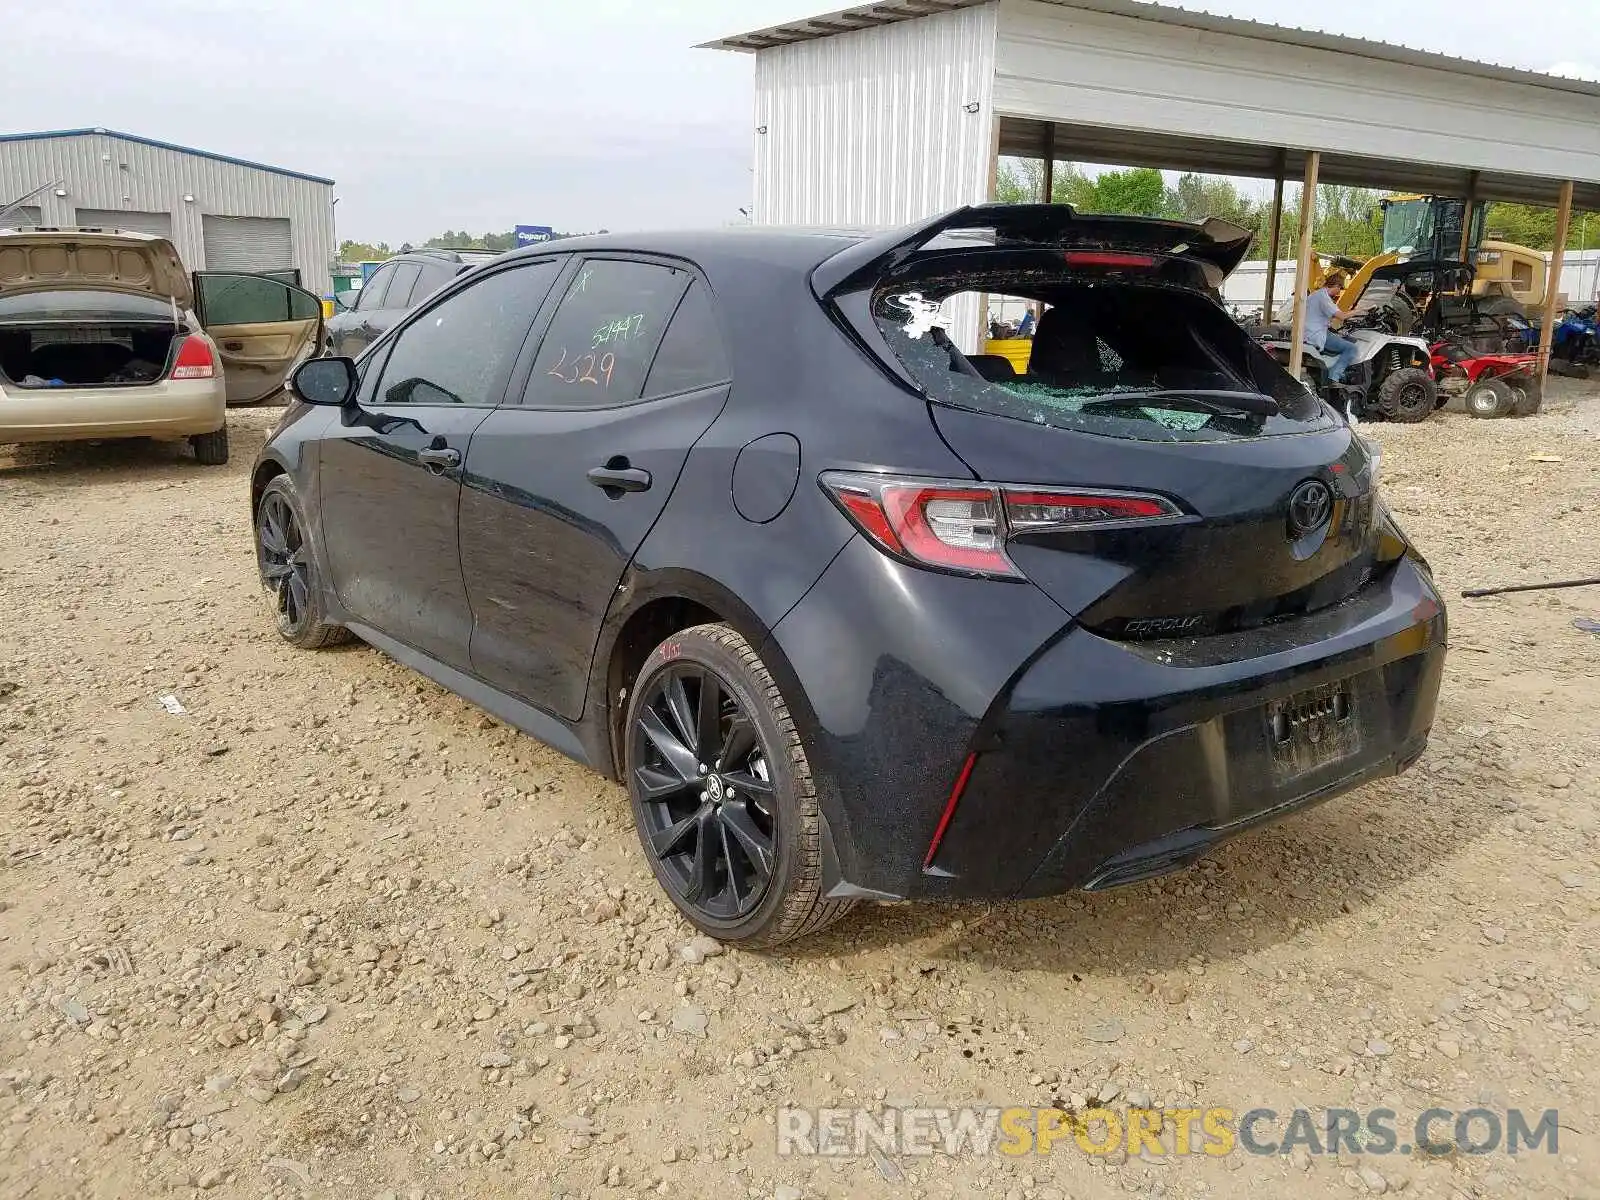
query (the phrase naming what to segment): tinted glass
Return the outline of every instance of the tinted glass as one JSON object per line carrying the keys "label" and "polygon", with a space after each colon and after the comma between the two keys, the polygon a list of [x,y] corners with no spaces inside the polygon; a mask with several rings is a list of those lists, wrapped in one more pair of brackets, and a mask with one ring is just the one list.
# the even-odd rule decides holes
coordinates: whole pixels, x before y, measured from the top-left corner
{"label": "tinted glass", "polygon": [[376,402],[383,404],[448,404],[493,405],[501,401],[509,371],[523,345],[534,318],[557,273],[557,263],[547,260],[488,275],[422,312],[399,333],[383,371]]}
{"label": "tinted glass", "polygon": [[421,268],[421,272],[411,294],[411,303],[415,304],[442,288],[453,279],[459,268],[452,264],[448,265],[425,264]]}
{"label": "tinted glass", "polygon": [[378,269],[359,291],[356,309],[367,310],[378,308],[383,306],[388,288],[396,270],[395,266],[385,266]]}
{"label": "tinted glass", "polygon": [[198,276],[200,317],[207,327],[309,320],[318,318],[321,313],[320,302],[309,294],[272,279],[255,275],[227,275],[203,273]]}
{"label": "tinted glass", "polygon": [[420,273],[420,266],[415,263],[396,264],[394,276],[384,300],[383,308],[403,308],[409,305],[413,290]]}
{"label": "tinted glass", "polygon": [[722,339],[709,293],[698,280],[691,284],[670,324],[652,365],[643,393],[645,397],[666,396],[725,382],[731,375]]}
{"label": "tinted glass", "polygon": [[638,400],[661,338],[691,277],[684,271],[652,264],[615,260],[585,261],[569,287],[544,338],[528,384],[525,403],[541,407],[593,407],[627,403]]}

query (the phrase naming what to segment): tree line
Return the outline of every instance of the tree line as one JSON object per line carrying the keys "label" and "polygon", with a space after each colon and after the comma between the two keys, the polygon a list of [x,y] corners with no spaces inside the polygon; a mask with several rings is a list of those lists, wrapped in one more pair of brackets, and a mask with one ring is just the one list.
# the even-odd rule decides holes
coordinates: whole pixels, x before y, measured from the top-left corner
{"label": "tree line", "polygon": [[[464,230],[458,231],[448,230],[419,244],[405,243],[394,249],[385,242],[373,243],[351,240],[342,241],[339,246],[339,261],[347,263],[384,260],[396,254],[424,248],[470,249],[503,252],[517,247],[515,229],[500,233],[472,234]],[[551,241],[585,235],[564,232],[554,232]],[[603,233],[608,232],[602,229],[592,232]]]}
{"label": "tree line", "polygon": [[[1091,176],[1073,163],[1056,163],[1052,181],[1052,202],[1070,204],[1084,212],[1153,216],[1194,221],[1214,216],[1253,231],[1251,258],[1265,258],[1269,243],[1270,201],[1249,196],[1226,178],[1184,172],[1170,187],[1160,171],[1148,168],[1115,169]],[[1382,218],[1377,191],[1336,185],[1318,187],[1315,246],[1320,253],[1365,257],[1382,251]],[[1544,251],[1554,247],[1556,216],[1554,208],[1496,203],[1488,206],[1486,236]],[[396,249],[383,242],[343,241],[339,247],[340,262],[378,261],[421,247],[506,251],[517,247],[515,231],[477,234],[448,230],[415,246],[407,242]],[[1036,159],[1004,159],[1000,165],[996,199],[1008,203],[1038,202],[1043,194],[1043,162]],[[1286,187],[1280,236],[1280,259],[1292,260],[1298,253],[1298,187]],[[1600,215],[1587,222],[1574,212],[1567,242],[1567,249],[1600,248]],[[556,232],[553,240],[582,235]]]}
{"label": "tree line", "polygon": [[[1092,177],[1073,163],[1056,163],[1052,177],[1051,202],[1070,204],[1085,212],[1151,216],[1194,221],[1216,216],[1255,233],[1249,256],[1265,259],[1270,242],[1270,200],[1251,197],[1226,178],[1184,172],[1171,187],[1158,169],[1140,168],[1106,171]],[[1364,257],[1381,252],[1383,219],[1378,206],[1381,192],[1337,185],[1321,185],[1317,191],[1315,247],[1319,252]],[[1497,203],[1488,206],[1485,236],[1541,250],[1554,248],[1556,216],[1554,208]],[[1001,160],[996,199],[1006,203],[1038,202],[1043,196],[1043,162],[1036,159]],[[1282,260],[1294,259],[1298,252],[1298,187],[1285,187],[1279,254]],[[1600,219],[1586,222],[1574,212],[1567,241],[1567,249],[1600,248]]]}

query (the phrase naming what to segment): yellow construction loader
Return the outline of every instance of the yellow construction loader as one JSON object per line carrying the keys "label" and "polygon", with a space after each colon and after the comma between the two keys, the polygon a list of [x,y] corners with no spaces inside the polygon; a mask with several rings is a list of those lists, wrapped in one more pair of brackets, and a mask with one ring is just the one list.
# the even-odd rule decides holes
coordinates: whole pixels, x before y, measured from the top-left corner
{"label": "yellow construction loader", "polygon": [[1339,306],[1348,312],[1358,303],[1375,270],[1402,260],[1431,259],[1474,263],[1476,270],[1472,290],[1475,296],[1508,297],[1527,309],[1539,305],[1544,297],[1547,270],[1544,255],[1528,247],[1485,237],[1486,204],[1474,204],[1470,232],[1463,238],[1466,203],[1464,199],[1420,194],[1392,194],[1379,201],[1383,216],[1383,250],[1368,258],[1321,254],[1314,251],[1308,292],[1321,286],[1328,273],[1338,269],[1348,278]]}

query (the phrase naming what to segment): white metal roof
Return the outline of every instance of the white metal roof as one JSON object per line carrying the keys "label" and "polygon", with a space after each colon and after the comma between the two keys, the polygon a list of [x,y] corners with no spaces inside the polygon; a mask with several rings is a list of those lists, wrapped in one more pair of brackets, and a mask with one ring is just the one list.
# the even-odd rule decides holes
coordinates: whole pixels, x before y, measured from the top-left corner
{"label": "white metal roof", "polygon": [[[1567,93],[1600,98],[1600,82],[1554,75],[1371,40],[1241,18],[1229,17],[1141,0],[1041,0],[1061,7],[1136,18],[1178,27],[1254,38],[1280,44],[1324,50],[1475,77],[1540,86]],[[979,6],[993,0],[881,0],[702,43],[701,48],[752,52],[925,17],[938,13]]]}

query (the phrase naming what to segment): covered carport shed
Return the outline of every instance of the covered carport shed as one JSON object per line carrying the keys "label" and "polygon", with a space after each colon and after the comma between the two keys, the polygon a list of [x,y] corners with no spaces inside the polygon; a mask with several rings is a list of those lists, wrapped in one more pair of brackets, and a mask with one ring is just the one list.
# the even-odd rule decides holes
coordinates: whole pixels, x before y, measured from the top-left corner
{"label": "covered carport shed", "polygon": [[[1505,201],[1600,211],[1600,85],[1369,41],[1199,13],[1137,0],[886,0],[718,40],[709,47],[754,53],[756,80],[754,221],[789,224],[895,224],[993,197],[1000,155],[1143,166],[1218,174],[1378,187],[1466,197],[1474,203]],[[1545,305],[1552,308],[1561,266],[1562,219]],[[1301,238],[1302,280],[1312,239]]]}

